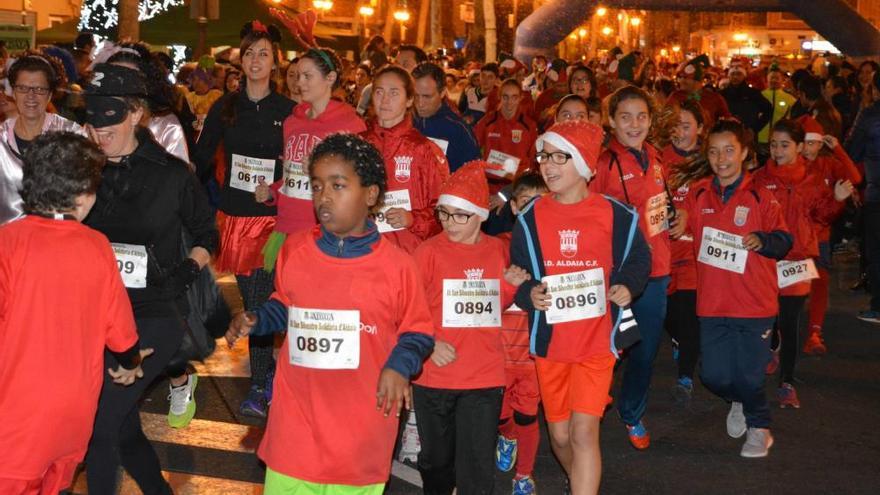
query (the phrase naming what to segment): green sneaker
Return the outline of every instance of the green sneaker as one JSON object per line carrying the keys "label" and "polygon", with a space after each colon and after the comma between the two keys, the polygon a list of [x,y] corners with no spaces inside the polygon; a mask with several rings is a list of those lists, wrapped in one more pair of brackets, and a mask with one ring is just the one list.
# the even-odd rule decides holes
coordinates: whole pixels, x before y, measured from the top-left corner
{"label": "green sneaker", "polygon": [[168,398],[170,401],[170,406],[168,416],[168,424],[173,428],[183,428],[187,426],[193,418],[196,410],[196,404],[194,394],[198,381],[198,374],[189,374],[186,384],[176,387],[169,386],[170,392]]}

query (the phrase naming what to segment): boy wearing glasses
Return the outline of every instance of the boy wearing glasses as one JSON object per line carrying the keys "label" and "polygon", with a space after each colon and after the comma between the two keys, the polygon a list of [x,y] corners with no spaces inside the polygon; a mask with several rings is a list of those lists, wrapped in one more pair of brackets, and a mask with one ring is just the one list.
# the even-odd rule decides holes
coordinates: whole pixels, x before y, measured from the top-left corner
{"label": "boy wearing glasses", "polygon": [[501,313],[511,304],[516,287],[527,277],[522,269],[508,266],[508,254],[504,241],[481,233],[480,224],[488,217],[489,192],[485,174],[488,163],[473,161],[458,169],[442,187],[436,210],[443,232],[427,240],[416,249],[414,256],[421,273],[436,332],[434,349],[420,377],[414,382],[413,397],[421,446],[418,462],[425,493],[451,493],[456,486],[460,493],[492,493],[495,466],[494,459],[496,432],[505,381],[503,348],[501,338]]}
{"label": "boy wearing glasses", "polygon": [[637,224],[638,215],[631,209],[612,199],[589,191],[586,185],[595,172],[602,140],[602,128],[582,121],[570,121],[554,125],[536,141],[537,160],[549,193],[530,203],[518,216],[511,243],[512,265],[524,267],[531,277],[518,287],[515,300],[517,306],[529,313],[531,353],[535,356],[539,385],[553,450],[570,479],[572,494],[597,493],[601,478],[601,459],[599,447],[599,422],[605,409],[618,349],[632,343],[631,335],[637,331],[626,307],[643,289],[650,273],[651,255]]}

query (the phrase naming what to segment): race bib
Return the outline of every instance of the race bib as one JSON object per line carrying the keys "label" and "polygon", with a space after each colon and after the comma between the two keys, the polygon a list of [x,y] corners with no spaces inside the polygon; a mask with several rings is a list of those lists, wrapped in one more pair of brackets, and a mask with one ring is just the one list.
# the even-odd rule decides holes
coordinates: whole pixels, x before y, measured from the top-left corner
{"label": "race bib", "polygon": [[603,316],[606,312],[606,293],[603,267],[589,270],[543,277],[541,281],[547,284],[551,300],[550,308],[546,312],[546,319],[548,324],[554,324],[589,319]]}
{"label": "race bib", "polygon": [[743,245],[743,237],[709,227],[704,227],[698,257],[699,262],[721,269],[741,274],[745,273],[748,251]]}
{"label": "race bib", "polygon": [[784,260],[776,262],[777,270],[778,288],[784,288],[798,283],[820,278],[814,261],[811,259],[792,261]]}
{"label": "race bib", "polygon": [[471,280],[467,279],[443,279],[443,327],[452,328],[472,328],[501,327],[500,279]]}
{"label": "race bib", "polygon": [[315,309],[290,307],[288,313],[288,343],[290,365],[318,369],[355,369],[359,368],[360,344],[360,312],[356,310],[343,310]]}
{"label": "race bib", "polygon": [[411,212],[412,208],[408,188],[403,190],[389,191],[385,193],[383,206],[380,211],[373,215],[374,220],[377,224],[378,230],[381,233],[396,231],[401,229],[395,228],[388,223],[385,217],[385,213],[392,208],[401,208]]}
{"label": "race bib", "polygon": [[514,175],[518,169],[520,159],[516,157],[493,149],[490,151],[486,161],[490,163],[501,165],[504,169],[498,170],[487,169],[486,172],[498,177],[504,177],[508,175]]}
{"label": "race bib", "polygon": [[647,200],[645,212],[648,231],[648,236],[652,237],[665,231],[668,230],[667,205],[667,194],[663,192],[651,197]]}
{"label": "race bib", "polygon": [[438,146],[442,151],[445,155],[447,152],[449,142],[450,141],[437,138],[434,138],[428,137],[428,139],[438,145]]}
{"label": "race bib", "polygon": [[145,247],[143,246],[120,243],[111,243],[116,259],[118,270],[126,288],[145,288],[147,285],[147,271],[148,255]]}
{"label": "race bib", "polygon": [[284,175],[283,177],[284,183],[280,190],[281,193],[288,197],[310,201],[312,200],[312,195],[310,185],[310,180],[304,169],[304,164],[286,160],[284,162]]}
{"label": "race bib", "polygon": [[262,159],[233,154],[231,162],[231,172],[229,185],[233,188],[253,193],[259,183],[260,177],[267,183],[273,182],[276,162],[274,159]]}

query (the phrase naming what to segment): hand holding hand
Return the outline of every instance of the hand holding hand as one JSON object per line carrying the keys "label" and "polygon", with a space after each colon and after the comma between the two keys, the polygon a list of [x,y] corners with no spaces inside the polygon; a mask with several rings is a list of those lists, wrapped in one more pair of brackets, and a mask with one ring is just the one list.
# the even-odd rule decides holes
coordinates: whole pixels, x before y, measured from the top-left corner
{"label": "hand holding hand", "polygon": [[139,350],[140,360],[135,368],[128,370],[119,365],[116,370],[108,368],[108,372],[113,379],[114,383],[125,386],[133,384],[135,380],[144,376],[141,364],[143,360],[153,354],[154,350],[153,348],[148,348]]}
{"label": "hand holding hand", "polygon": [[225,338],[229,347],[232,348],[237,340],[248,335],[257,322],[257,316],[250,312],[246,311],[240,313],[231,321],[228,329],[225,335]]}
{"label": "hand holding hand", "polygon": [[504,279],[511,285],[515,287],[519,287],[523,283],[531,279],[531,275],[525,270],[515,265],[512,265],[506,269],[504,273]]}

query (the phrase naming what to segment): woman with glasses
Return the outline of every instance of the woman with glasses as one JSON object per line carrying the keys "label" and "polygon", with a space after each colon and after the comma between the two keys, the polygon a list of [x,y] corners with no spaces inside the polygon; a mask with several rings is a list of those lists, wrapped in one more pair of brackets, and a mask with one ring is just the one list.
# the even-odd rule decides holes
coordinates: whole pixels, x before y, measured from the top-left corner
{"label": "woman with glasses", "polygon": [[376,116],[371,122],[363,137],[380,151],[384,159],[388,181],[388,190],[385,195],[382,210],[376,213],[376,221],[379,231],[410,254],[423,241],[440,231],[434,211],[442,184],[449,175],[448,164],[442,151],[413,127],[409,110],[413,104],[414,92],[414,83],[409,73],[398,66],[388,66],[378,72],[373,81],[372,101]]}
{"label": "woman with glasses", "polygon": [[8,79],[13,91],[13,96],[17,114],[3,122],[0,131],[3,143],[0,153],[0,189],[2,193],[0,201],[0,224],[16,218],[22,214],[21,201],[18,191],[21,186],[21,156],[37,136],[49,131],[67,131],[85,135],[84,131],[79,125],[56,114],[46,112],[52,96],[61,78],[58,71],[63,69],[57,67],[46,57],[37,53],[31,53],[21,57],[10,67]]}

